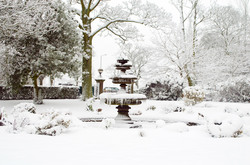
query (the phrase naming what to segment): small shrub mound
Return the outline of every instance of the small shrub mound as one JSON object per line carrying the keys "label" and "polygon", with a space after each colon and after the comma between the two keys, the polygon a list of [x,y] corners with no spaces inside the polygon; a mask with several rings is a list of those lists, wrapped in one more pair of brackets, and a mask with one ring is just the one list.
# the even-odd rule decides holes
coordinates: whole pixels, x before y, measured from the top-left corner
{"label": "small shrub mound", "polygon": [[219,138],[228,137],[237,137],[242,134],[242,130],[243,124],[239,116],[232,114],[222,114],[211,119],[207,119],[207,127],[209,134],[213,137]]}
{"label": "small shrub mound", "polygon": [[163,108],[163,111],[168,114],[168,113],[179,112],[184,112],[185,110],[185,108],[179,105],[176,105],[172,104],[168,106]]}
{"label": "small shrub mound", "polygon": [[14,112],[18,113],[27,112],[34,113],[35,115],[36,111],[36,108],[34,104],[32,103],[21,103],[15,106],[14,107]]}
{"label": "small shrub mound", "polygon": [[13,120],[14,121],[10,122],[9,131],[13,133],[17,133],[24,132],[31,134],[35,134],[46,135],[55,136],[60,134],[69,127],[72,123],[72,118],[70,114],[68,113],[64,113],[58,112],[54,110],[53,109],[43,113],[39,114],[35,113],[36,111],[36,107],[31,103],[21,103],[14,107],[14,109],[12,113],[13,115]]}
{"label": "small shrub mound", "polygon": [[149,106],[146,110],[151,110],[152,111],[156,110],[156,107],[153,105]]}
{"label": "small shrub mound", "polygon": [[104,127],[104,128],[108,129],[114,126],[115,125],[115,121],[116,120],[107,118],[103,120],[102,119],[102,124]]}
{"label": "small shrub mound", "polygon": [[37,129],[36,134],[44,135],[48,135],[53,136],[61,134],[63,131],[64,130],[69,127],[72,122],[69,113],[65,113],[57,112],[53,110],[50,111],[42,114],[42,119],[40,125],[36,127]]}
{"label": "small shrub mound", "polygon": [[205,97],[205,93],[200,87],[196,86],[190,86],[192,87],[188,87],[184,88],[183,92],[183,96],[184,102],[186,106],[194,105],[203,101]]}

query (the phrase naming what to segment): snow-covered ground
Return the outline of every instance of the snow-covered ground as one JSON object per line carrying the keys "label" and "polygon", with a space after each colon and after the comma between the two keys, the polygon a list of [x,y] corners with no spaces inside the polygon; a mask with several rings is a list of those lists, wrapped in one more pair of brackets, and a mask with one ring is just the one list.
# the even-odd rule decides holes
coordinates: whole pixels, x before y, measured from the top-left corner
{"label": "snow-covered ground", "polygon": [[[142,128],[133,129],[112,127],[108,129],[104,128],[103,123],[99,122],[88,123],[86,122],[72,126],[60,135],[56,136],[50,136],[21,133],[15,134],[9,132],[7,126],[0,127],[0,165],[57,165],[109,164],[132,165],[143,164],[196,165],[250,165],[250,104],[245,103],[227,103],[205,102],[196,105],[192,107],[186,107],[182,102],[158,101],[148,100],[141,105],[132,107],[130,111],[131,117],[135,120],[137,124],[141,124]],[[97,100],[91,103],[78,100],[44,100],[44,105],[37,105],[37,113],[41,113],[52,108],[62,112],[70,112],[78,118],[114,118],[117,113],[115,107],[104,104]],[[222,129],[226,128],[231,129],[230,124],[234,123],[242,125],[242,134],[237,138],[228,137],[220,138],[212,137],[208,130],[210,129],[216,133],[216,128]],[[32,101],[18,100],[12,101],[0,101],[0,108],[4,107],[4,111],[10,117],[14,106],[22,102],[27,102],[31,103]],[[220,124],[221,121],[228,121],[221,127],[209,127],[209,121]],[[92,103],[94,112],[86,111],[86,107]],[[189,126],[186,124],[191,122],[200,124],[196,126]],[[229,116],[233,116],[232,120],[227,120]],[[95,111],[101,108],[102,112]],[[182,112],[173,112],[176,109]]]}

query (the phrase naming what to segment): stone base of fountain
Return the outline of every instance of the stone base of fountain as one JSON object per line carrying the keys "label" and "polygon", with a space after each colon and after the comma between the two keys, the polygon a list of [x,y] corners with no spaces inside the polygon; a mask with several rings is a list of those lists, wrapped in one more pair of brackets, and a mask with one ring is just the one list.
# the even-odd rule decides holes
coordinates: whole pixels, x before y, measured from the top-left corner
{"label": "stone base of fountain", "polygon": [[141,128],[142,126],[138,124],[135,124],[134,121],[133,122],[129,115],[129,109],[132,109],[127,105],[120,105],[116,107],[118,109],[118,113],[115,119],[116,123],[116,127],[134,128]]}
{"label": "stone base of fountain", "polygon": [[118,110],[118,114],[115,119],[116,120],[122,120],[131,121],[131,119],[129,115],[129,109],[132,109],[127,105],[120,105],[116,107]]}

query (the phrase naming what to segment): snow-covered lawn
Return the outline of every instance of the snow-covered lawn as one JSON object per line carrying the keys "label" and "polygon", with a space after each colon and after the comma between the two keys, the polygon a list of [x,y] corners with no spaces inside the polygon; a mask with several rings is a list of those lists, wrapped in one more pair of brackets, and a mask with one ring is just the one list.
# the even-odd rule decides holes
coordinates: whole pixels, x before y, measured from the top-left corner
{"label": "snow-covered lawn", "polygon": [[[106,130],[101,122],[87,123],[79,123],[71,127],[61,134],[57,136],[51,136],[28,134],[22,132],[17,134],[9,133],[7,126],[0,127],[0,165],[63,165],[104,164],[135,165],[144,164],[195,165],[250,165],[250,104],[236,103],[227,103],[205,102],[196,105],[192,107],[187,107],[181,102],[157,101],[149,100],[141,105],[132,107],[130,111],[131,116],[137,123],[142,125],[142,128],[133,129],[112,127]],[[115,107],[103,104],[98,101],[92,103],[94,111],[101,107],[101,112],[95,112],[86,111],[86,104],[91,104],[78,100],[44,100],[44,105],[37,105],[37,113],[41,113],[52,108],[62,112],[70,112],[78,118],[113,118],[117,115]],[[212,121],[219,122],[227,119],[225,116],[232,115],[237,118],[228,121],[228,123],[234,122],[243,124],[243,133],[237,138],[226,137],[222,138],[211,137],[208,130],[208,121]],[[22,102],[32,102],[31,100],[27,101],[16,100],[18,101],[0,101],[0,108],[4,107],[4,111],[10,116],[14,106]],[[184,109],[184,112],[171,112],[178,107]],[[187,126],[189,122],[200,124],[196,126]],[[141,115],[133,115],[141,113]]]}

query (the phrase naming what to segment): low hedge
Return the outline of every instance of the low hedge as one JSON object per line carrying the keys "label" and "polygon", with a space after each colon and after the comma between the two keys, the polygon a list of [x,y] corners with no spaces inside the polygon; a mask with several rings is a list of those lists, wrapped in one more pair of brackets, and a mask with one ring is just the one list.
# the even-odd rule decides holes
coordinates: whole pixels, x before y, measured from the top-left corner
{"label": "low hedge", "polygon": [[[41,89],[42,93],[43,99],[74,99],[78,98],[79,94],[79,90],[78,87],[38,87]],[[0,86],[0,100],[26,100],[33,99],[33,87],[31,86],[25,86],[21,88],[18,92],[13,92],[11,89],[11,88]]]}

